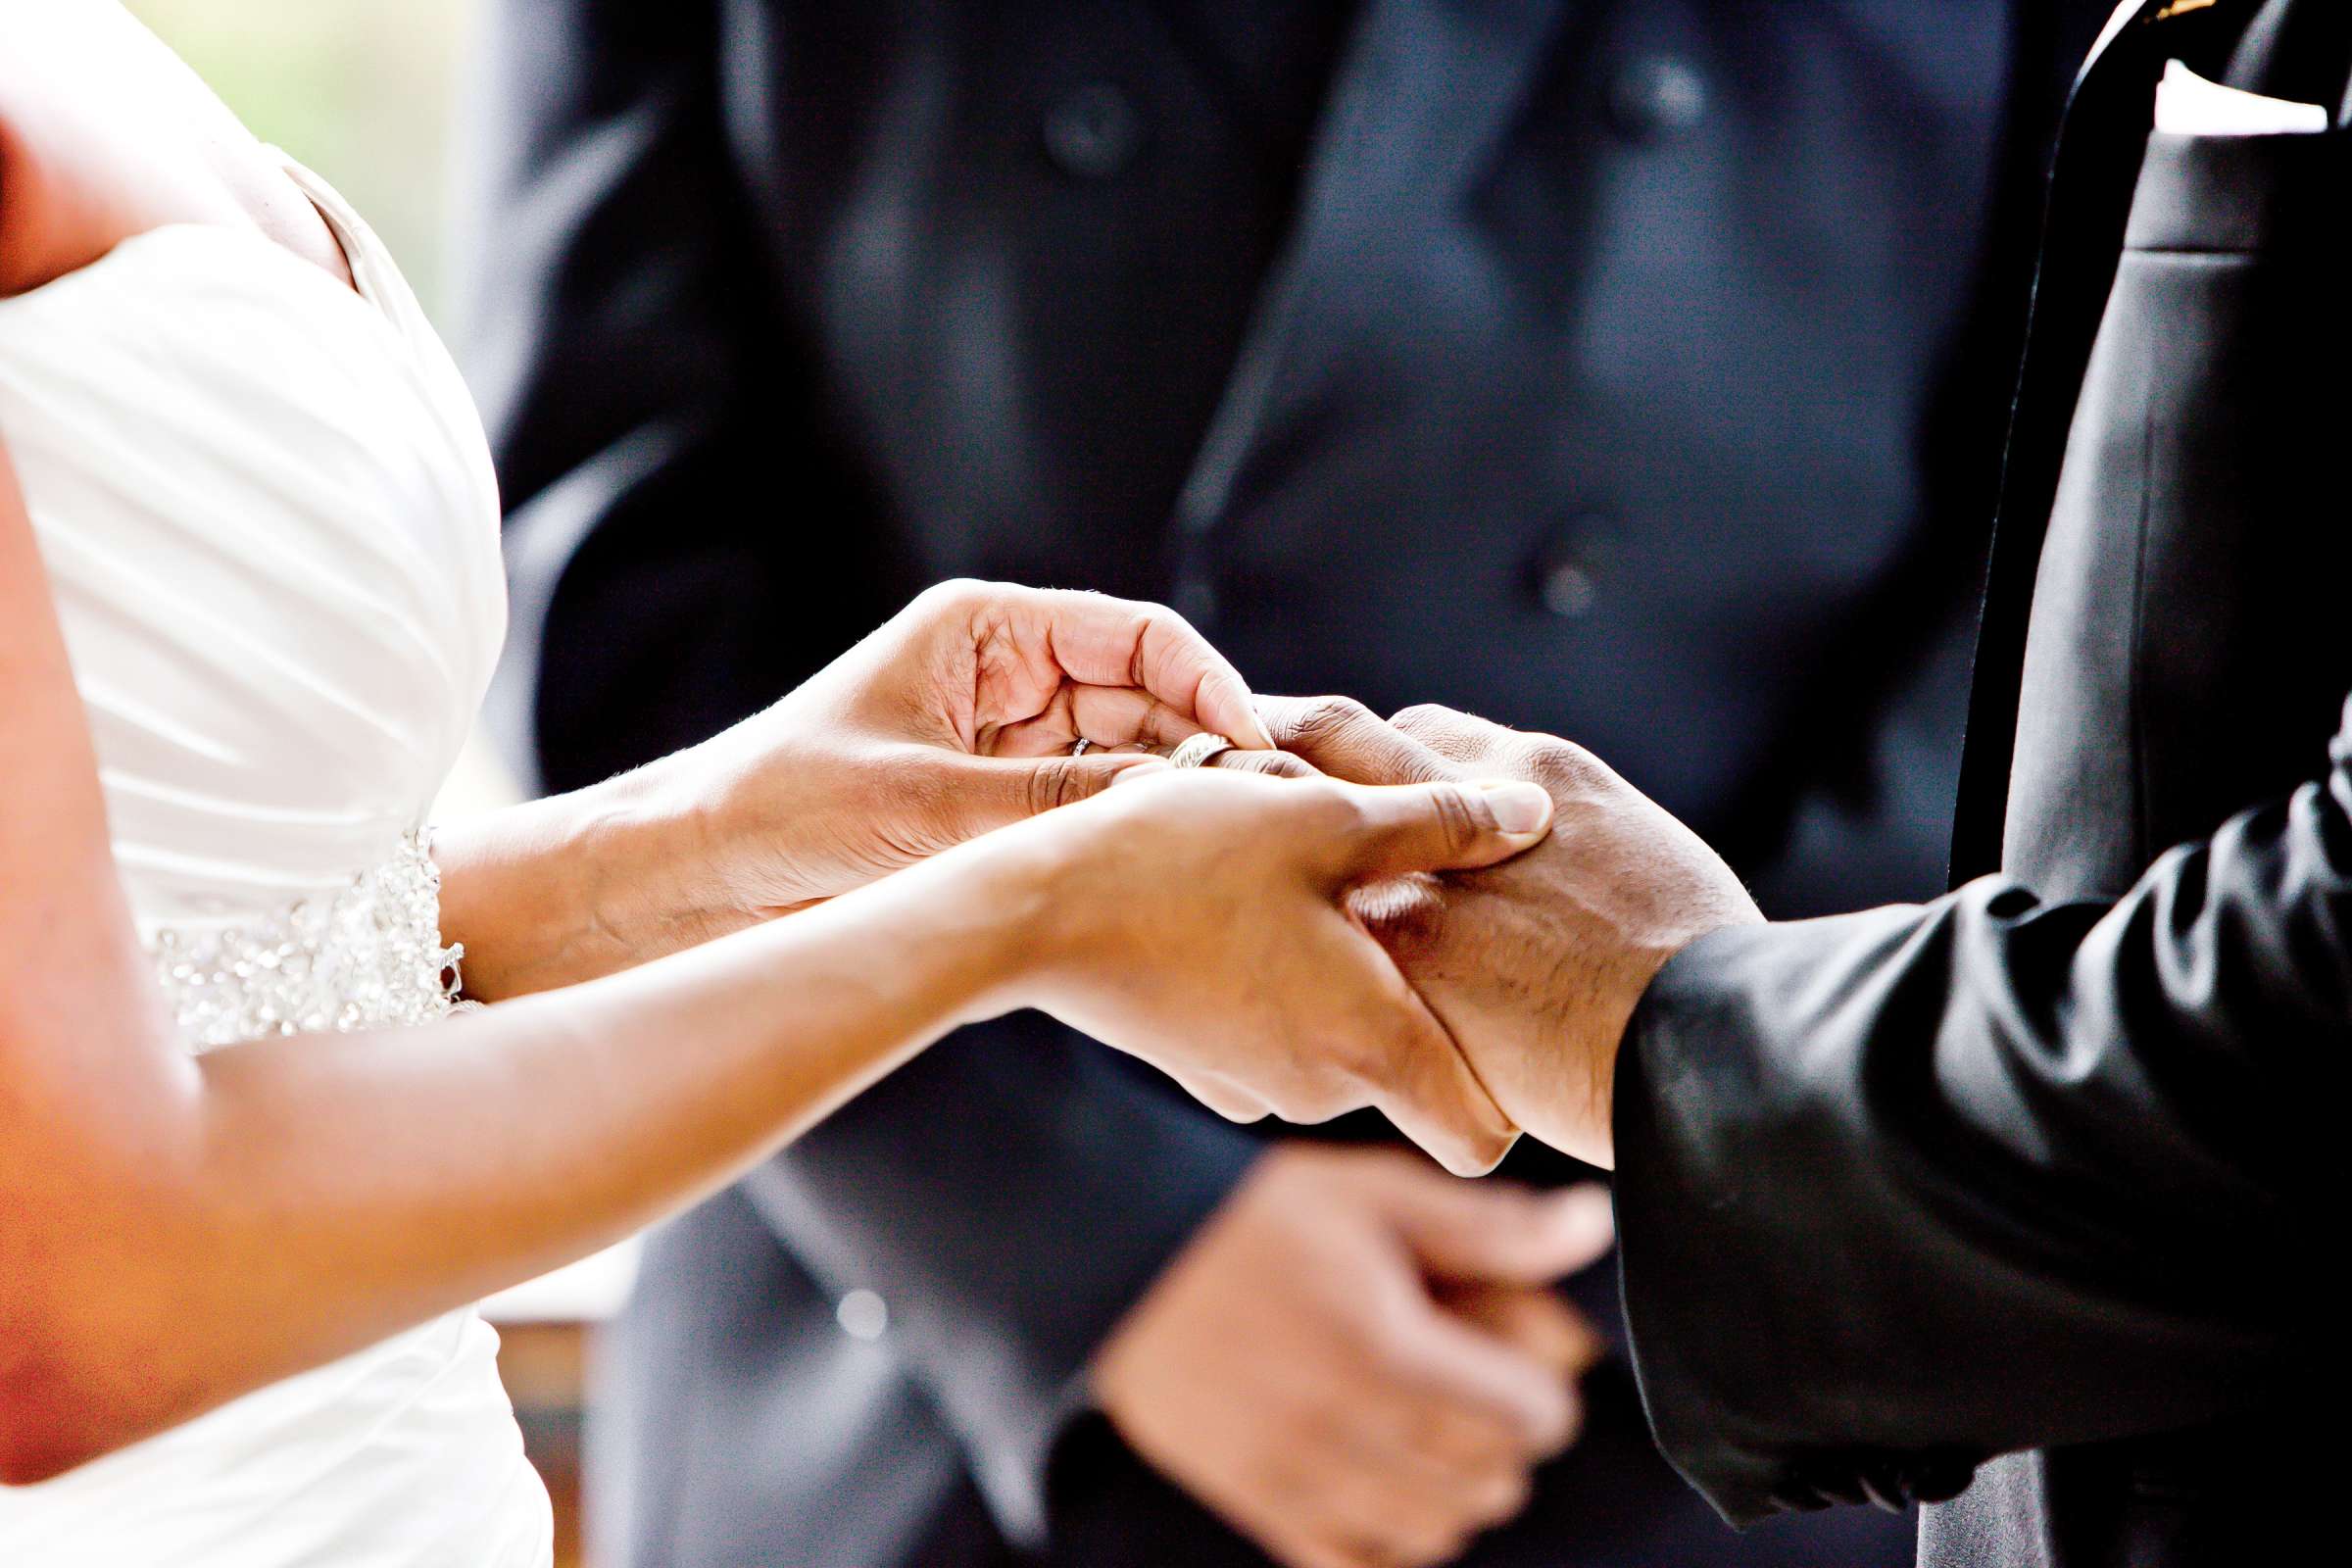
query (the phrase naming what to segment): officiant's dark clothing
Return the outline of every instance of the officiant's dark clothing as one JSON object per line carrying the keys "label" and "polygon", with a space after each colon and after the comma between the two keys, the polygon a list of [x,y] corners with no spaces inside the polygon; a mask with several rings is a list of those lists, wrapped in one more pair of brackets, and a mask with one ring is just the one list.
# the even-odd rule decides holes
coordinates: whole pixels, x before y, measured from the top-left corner
{"label": "officiant's dark clothing", "polygon": [[[930,580],[970,573],[1174,601],[1263,689],[1452,704],[1587,741],[1727,849],[1778,912],[1853,908],[1940,887],[1973,606],[2025,293],[2038,172],[2067,76],[2102,18],[2087,7],[1986,0],[1611,0],[801,5],[765,0],[504,0],[492,43],[488,260],[471,357],[508,493],[515,630],[493,710],[549,788],[578,785],[700,737],[780,695]],[[1262,1148],[1053,1026],[1013,1019],[937,1048],[729,1193],[657,1235],[613,1358],[615,1415],[595,1433],[597,1494],[629,1499],[606,1535],[629,1564],[988,1563],[1021,1542],[1093,1566],[1255,1560],[1080,1413],[1091,1352]],[[1909,1554],[1872,1515],[1734,1539],[1649,1451],[1622,1362],[1609,1365],[1583,1444],[1544,1475],[1533,1513],[1472,1559],[1491,1564],[1873,1564]],[[845,1333],[834,1307],[851,1291],[881,1298],[881,1338]],[[1615,1321],[1606,1269],[1578,1283],[1586,1307]]]}
{"label": "officiant's dark clothing", "polygon": [[[2352,642],[2342,606],[2352,564],[2342,456],[2352,417],[2352,136],[2339,117],[2352,72],[2352,6],[2219,3],[2128,6],[2079,90],[2065,131],[1990,576],[1957,834],[1958,890],[1938,903],[1708,938],[1670,965],[1639,1012],[1618,1076],[1618,1204],[1633,1342],[1658,1434],[1679,1464],[1736,1518],[1860,1494],[1961,1496],[1925,1517],[1927,1561],[2013,1568],[2233,1568],[2338,1558],[2345,1369],[2338,1277],[2352,1038]],[[2264,95],[2323,105],[2339,128],[2314,136],[2149,136],[2154,82],[2169,59]]]}

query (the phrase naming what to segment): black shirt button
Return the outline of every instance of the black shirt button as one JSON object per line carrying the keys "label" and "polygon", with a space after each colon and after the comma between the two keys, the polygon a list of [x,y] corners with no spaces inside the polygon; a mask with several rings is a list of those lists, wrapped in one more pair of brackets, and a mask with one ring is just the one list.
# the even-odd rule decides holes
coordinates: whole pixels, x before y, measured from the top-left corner
{"label": "black shirt button", "polygon": [[1576,562],[1562,562],[1550,565],[1544,572],[1541,585],[1541,596],[1545,609],[1561,618],[1574,619],[1588,614],[1597,603],[1598,589],[1589,567]]}
{"label": "black shirt button", "polygon": [[1643,139],[1688,129],[1698,123],[1705,114],[1707,95],[1705,81],[1690,65],[1670,55],[1649,55],[1631,60],[1620,69],[1608,91],[1608,110],[1611,122],[1628,137]]}
{"label": "black shirt button", "polygon": [[1589,513],[1572,516],[1554,529],[1536,554],[1531,566],[1531,586],[1535,597],[1547,612],[1562,619],[1580,619],[1592,613],[1599,602],[1602,560],[1611,526],[1608,517]]}
{"label": "black shirt button", "polygon": [[1086,179],[1102,179],[1117,173],[1129,165],[1142,145],[1144,127],[1141,116],[1126,92],[1111,83],[1095,81],[1077,87],[1048,112],[1043,127],[1045,147],[1051,160],[1067,174]]}

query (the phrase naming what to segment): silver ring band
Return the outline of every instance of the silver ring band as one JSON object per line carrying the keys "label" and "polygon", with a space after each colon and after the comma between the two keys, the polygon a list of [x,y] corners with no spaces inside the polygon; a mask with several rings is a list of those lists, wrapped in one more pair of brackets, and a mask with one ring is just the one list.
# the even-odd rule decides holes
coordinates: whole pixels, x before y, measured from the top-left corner
{"label": "silver ring band", "polygon": [[1181,768],[1195,768],[1204,766],[1222,753],[1235,749],[1233,742],[1221,735],[1203,732],[1188,737],[1177,745],[1169,755],[1168,760],[1173,766]]}
{"label": "silver ring band", "polygon": [[1083,757],[1098,746],[1091,738],[1081,737],[1075,741],[1070,750],[1069,755],[1073,758]]}

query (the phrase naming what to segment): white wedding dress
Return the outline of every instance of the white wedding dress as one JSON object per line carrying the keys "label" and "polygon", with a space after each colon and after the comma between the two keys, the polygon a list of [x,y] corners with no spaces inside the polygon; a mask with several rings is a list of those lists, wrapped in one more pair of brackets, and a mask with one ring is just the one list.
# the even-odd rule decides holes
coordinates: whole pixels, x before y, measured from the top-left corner
{"label": "white wedding dress", "polygon": [[[434,872],[418,839],[424,816],[468,729],[505,630],[496,490],[479,419],[453,367],[377,240],[314,175],[290,169],[342,238],[360,292],[255,232],[181,224],[135,237],[88,268],[0,304],[0,427],[18,468],[96,742],[116,858],[159,985],[194,1050],[283,1032],[428,1024],[449,1011]],[[552,1558],[550,1510],[497,1376],[494,1333],[467,1309],[270,1388],[43,1485],[0,1492],[0,1564],[29,1568],[271,1568],[304,1563],[355,1568],[539,1568]]]}

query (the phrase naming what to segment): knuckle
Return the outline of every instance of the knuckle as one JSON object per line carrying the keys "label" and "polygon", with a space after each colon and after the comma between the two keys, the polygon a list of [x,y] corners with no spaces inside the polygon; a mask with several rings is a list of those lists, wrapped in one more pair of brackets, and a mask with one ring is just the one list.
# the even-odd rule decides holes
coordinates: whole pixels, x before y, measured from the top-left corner
{"label": "knuckle", "polygon": [[1318,1053],[1324,1058],[1314,1067],[1299,1067],[1282,1075],[1281,1083],[1259,1087],[1258,1092],[1274,1114],[1289,1122],[1305,1126],[1326,1121],[1354,1108],[1362,1102],[1347,1079],[1346,1072],[1332,1061],[1328,1051]]}
{"label": "knuckle", "polygon": [[977,605],[1014,590],[974,577],[951,577],[934,583],[919,594],[916,602],[940,610],[955,609]]}
{"label": "knuckle", "polygon": [[1311,1083],[1300,1086],[1295,1097],[1293,1106],[1283,1111],[1285,1119],[1307,1125],[1324,1123],[1366,1107],[1374,1098],[1363,1087],[1360,1072],[1344,1065],[1340,1069]]}
{"label": "knuckle", "polygon": [[1468,716],[1437,704],[1416,704],[1398,710],[1390,721],[1396,727],[1409,732],[1432,729],[1463,722]]}
{"label": "knuckle", "polygon": [[1547,734],[1530,734],[1521,738],[1515,749],[1517,762],[1528,775],[1557,792],[1581,790],[1589,786],[1598,774],[1600,764],[1592,753],[1572,742]]}
{"label": "knuckle", "polygon": [[1529,1435],[1532,1451],[1542,1455],[1555,1454],[1567,1448],[1575,1437],[1581,1413],[1581,1403],[1572,1388],[1564,1380],[1553,1392],[1554,1397],[1544,1399],[1539,1408],[1530,1412]]}
{"label": "knuckle", "polygon": [[1499,1524],[1519,1515],[1532,1498],[1532,1480],[1524,1469],[1512,1469],[1479,1490],[1472,1501],[1473,1516],[1480,1524],[1490,1526]]}
{"label": "knuckle", "polygon": [[1264,1120],[1269,1114],[1268,1108],[1262,1102],[1233,1086],[1218,1084],[1211,1086],[1192,1085],[1194,1094],[1214,1112],[1230,1122],[1247,1125]]}
{"label": "knuckle", "polygon": [[1339,696],[1326,696],[1311,700],[1299,715],[1297,728],[1301,737],[1315,741],[1327,741],[1377,720],[1368,708],[1354,699]]}
{"label": "knuckle", "polygon": [[1203,640],[1186,617],[1171,607],[1152,601],[1132,601],[1133,611],[1135,620],[1143,636],[1138,638],[1139,646],[1155,638],[1199,642]]}
{"label": "knuckle", "polygon": [[1468,1545],[1471,1532],[1467,1523],[1448,1519],[1415,1531],[1400,1544],[1397,1560],[1408,1568],[1437,1568],[1459,1557]]}

